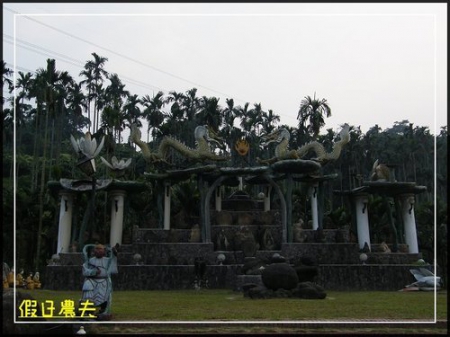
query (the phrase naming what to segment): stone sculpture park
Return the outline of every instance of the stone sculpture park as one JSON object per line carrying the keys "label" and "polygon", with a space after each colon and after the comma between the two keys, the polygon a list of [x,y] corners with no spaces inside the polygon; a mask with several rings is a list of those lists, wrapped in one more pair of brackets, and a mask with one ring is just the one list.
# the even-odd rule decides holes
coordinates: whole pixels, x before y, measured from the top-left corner
{"label": "stone sculpture park", "polygon": [[[311,142],[297,149],[289,149],[290,133],[283,127],[261,137],[262,147],[275,142],[275,150],[265,158],[258,158],[256,165],[242,165],[230,166],[230,154],[213,150],[212,143],[223,150],[223,141],[207,126],[198,126],[194,131],[197,148],[189,148],[183,142],[171,137],[164,138],[155,151],[142,141],[138,127],[132,126],[130,138],[141,150],[150,172],[144,172],[145,182],[120,180],[121,175],[131,162],[114,158],[110,164],[102,157],[102,162],[115,172],[115,179],[96,179],[84,180],[62,179],[48,184],[61,201],[58,243],[58,248],[46,267],[45,288],[56,290],[80,290],[82,283],[81,269],[82,254],[80,249],[72,248],[72,214],[78,195],[102,190],[108,193],[111,213],[110,246],[120,243],[119,273],[113,276],[114,290],[159,290],[213,288],[226,288],[241,292],[248,298],[289,297],[325,299],[327,290],[399,290],[412,281],[409,270],[414,262],[420,259],[414,216],[414,195],[424,191],[424,187],[411,182],[397,182],[393,171],[377,162],[371,175],[356,189],[335,192],[352,203],[354,224],[338,229],[324,229],[323,200],[323,186],[337,177],[338,173],[323,175],[323,167],[339,158],[350,138],[350,129],[345,123],[330,152],[320,142]],[[399,244],[397,231],[393,243],[371,243],[368,219],[367,199],[369,194],[379,194],[399,201],[403,208],[403,229],[406,242]],[[158,208],[160,220],[157,228],[149,228],[137,223],[133,226],[131,242],[124,242],[123,226],[127,194],[145,191],[150,184],[159,188]],[[196,223],[186,224],[171,215],[171,187],[189,179],[196,180],[200,197],[200,215]],[[293,217],[292,189],[295,182],[307,186],[311,215],[309,223]],[[72,144],[80,156],[79,165],[95,161],[103,145],[87,135],[80,140],[72,139]],[[245,139],[239,139],[232,150],[243,158],[248,152],[249,146]],[[172,152],[184,158],[183,167],[178,167],[170,160]],[[246,192],[246,185],[260,191],[254,195]],[[351,239],[351,228],[356,228],[357,239]]]}

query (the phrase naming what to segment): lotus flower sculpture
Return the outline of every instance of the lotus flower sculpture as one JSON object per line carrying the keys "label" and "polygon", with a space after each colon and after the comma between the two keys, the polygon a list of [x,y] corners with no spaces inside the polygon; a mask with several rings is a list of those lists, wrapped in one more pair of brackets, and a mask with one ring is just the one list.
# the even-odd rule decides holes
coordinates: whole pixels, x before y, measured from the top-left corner
{"label": "lotus flower sculpture", "polygon": [[114,155],[111,159],[111,163],[106,160],[105,158],[101,157],[100,158],[105,165],[111,169],[114,173],[116,177],[120,177],[124,174],[124,170],[131,164],[131,158],[130,158],[126,160],[123,159],[119,161]]}
{"label": "lotus flower sculpture", "polygon": [[77,140],[71,134],[71,142],[74,149],[77,153],[85,155],[89,159],[95,158],[99,154],[102,149],[104,145],[104,136],[97,147],[97,142],[95,138],[92,137],[90,132],[86,132],[84,137]]}
{"label": "lotus flower sculpture", "polygon": [[[91,132],[86,132],[85,136],[77,140],[71,134],[71,142],[74,149],[79,155],[80,157],[79,163],[77,165],[88,175],[92,175],[96,171],[95,166],[95,162],[94,158],[99,154],[102,149],[104,145],[104,136],[97,147],[97,142],[95,138],[92,138]],[[85,163],[90,163],[90,169],[87,168],[83,169],[85,167]],[[84,155],[84,157],[81,156]]]}

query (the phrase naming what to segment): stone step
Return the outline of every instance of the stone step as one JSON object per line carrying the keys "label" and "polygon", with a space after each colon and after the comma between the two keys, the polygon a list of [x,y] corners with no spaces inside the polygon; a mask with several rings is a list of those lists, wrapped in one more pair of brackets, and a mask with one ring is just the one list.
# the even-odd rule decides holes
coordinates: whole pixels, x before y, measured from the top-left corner
{"label": "stone step", "polygon": [[[150,243],[148,244],[122,245],[119,252],[118,259],[118,265],[137,265],[141,264],[152,265],[191,265],[195,264],[195,258],[202,257],[208,265],[222,264],[227,265],[244,264],[246,256],[242,250],[231,251],[215,250],[213,243]],[[299,266],[302,258],[307,258],[317,265],[363,264],[360,258],[361,253],[357,244],[330,244],[308,243],[285,243],[280,250],[257,250],[253,257],[268,262],[274,254],[279,254],[286,258],[289,263]],[[420,253],[414,254],[398,252],[392,253],[368,252],[365,264],[383,264],[388,265],[413,264],[423,257]],[[60,259],[56,264],[61,265],[83,265],[83,256],[81,252],[76,253],[59,253]],[[217,260],[220,253],[226,258],[221,261]]]}
{"label": "stone step", "polygon": [[[406,285],[415,281],[414,277],[409,270],[418,266],[412,265],[354,265],[343,264],[339,265],[318,265],[318,274],[315,281],[327,291],[397,291],[403,289]],[[119,273],[112,275],[114,290],[168,290],[193,289],[197,277],[195,265],[178,265],[174,266],[166,265],[125,265],[118,268]],[[240,289],[245,283],[258,283],[258,275],[242,276],[240,265],[207,265],[202,278],[204,285],[212,289]],[[43,285],[42,289],[80,291],[83,283],[83,277],[79,266],[62,266],[51,265],[46,267],[45,277],[42,279]]]}

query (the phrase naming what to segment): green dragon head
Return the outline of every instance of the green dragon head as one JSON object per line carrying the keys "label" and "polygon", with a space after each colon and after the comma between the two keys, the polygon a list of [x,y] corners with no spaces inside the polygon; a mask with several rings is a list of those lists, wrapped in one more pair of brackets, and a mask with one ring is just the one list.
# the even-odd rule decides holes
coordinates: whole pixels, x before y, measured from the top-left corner
{"label": "green dragon head", "polygon": [[195,130],[195,137],[196,139],[203,138],[207,141],[210,142],[215,142],[220,148],[225,149],[224,140],[224,139],[218,136],[218,135],[211,126],[207,125],[202,125],[204,126],[198,126]]}

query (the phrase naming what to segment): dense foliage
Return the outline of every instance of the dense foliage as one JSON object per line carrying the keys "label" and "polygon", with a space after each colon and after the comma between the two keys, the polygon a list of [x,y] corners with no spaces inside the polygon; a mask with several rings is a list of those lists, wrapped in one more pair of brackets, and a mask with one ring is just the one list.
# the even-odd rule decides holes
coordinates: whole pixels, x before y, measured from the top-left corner
{"label": "dense foliage", "polygon": [[[105,145],[101,155],[109,160],[113,156],[134,159],[125,179],[143,181],[143,172],[152,170],[143,159],[141,154],[127,138],[132,123],[145,127],[143,137],[153,150],[165,135],[175,136],[191,147],[195,147],[193,131],[198,124],[211,125],[227,144],[227,152],[232,153],[231,166],[253,166],[257,157],[267,158],[268,152],[273,153],[273,147],[265,148],[260,145],[260,135],[284,126],[291,132],[290,148],[295,148],[316,139],[330,151],[338,134],[330,128],[320,135],[319,130],[325,125],[324,118],[331,116],[331,109],[326,100],[308,96],[301,100],[297,117],[299,121],[298,128],[278,124],[281,118],[271,110],[263,110],[261,103],[236,106],[233,99],[227,99],[224,106],[219,105],[219,99],[215,97],[197,96],[197,89],[193,88],[184,93],[174,91],[139,97],[128,92],[117,74],[109,74],[104,67],[108,59],[92,53],[93,59],[88,61],[79,74],[83,79],[77,83],[68,72],[57,70],[55,60],[48,59],[46,66],[33,73],[18,72],[16,84],[11,81],[13,73],[3,61],[3,88],[11,94],[15,88],[16,96],[2,97],[3,117],[3,260],[12,266],[14,239],[16,243],[17,266],[29,271],[41,269],[56,250],[59,211],[58,198],[49,191],[47,183],[62,178],[78,179],[84,177],[74,165],[77,159],[70,142],[70,135],[78,138],[89,130],[97,140],[105,136]],[[375,160],[396,165],[395,175],[398,181],[411,181],[426,187],[427,191],[416,196],[416,217],[420,249],[427,260],[432,262],[435,246],[438,252],[438,264],[445,269],[447,264],[447,128],[443,126],[438,135],[432,135],[427,127],[415,126],[406,119],[384,130],[376,124],[364,135],[358,126],[351,125],[351,138],[338,160],[324,167],[324,174],[338,173],[338,177],[327,184],[325,194],[325,213],[338,227],[351,223],[351,209],[343,197],[335,195],[334,191],[351,190],[368,179]],[[127,197],[126,231],[130,231],[133,225],[154,226],[158,224],[160,213],[157,208],[158,185],[150,185],[148,191]],[[174,189],[172,213],[187,220],[197,216],[199,196],[194,182],[185,182]],[[102,215],[92,219],[85,239],[107,241],[109,215],[106,192],[99,192],[96,198],[95,213]],[[370,200],[372,237],[381,237],[385,221],[379,199],[375,196]],[[296,182],[293,193],[294,217],[309,217],[305,187]],[[247,156],[241,157],[233,151],[235,142],[244,137],[251,146]],[[75,226],[83,221],[87,199],[76,202],[81,205],[74,219]],[[107,177],[112,173],[105,165],[98,165],[98,177]],[[437,242],[433,242],[435,227],[437,232]],[[248,190],[255,195],[260,191]]]}

